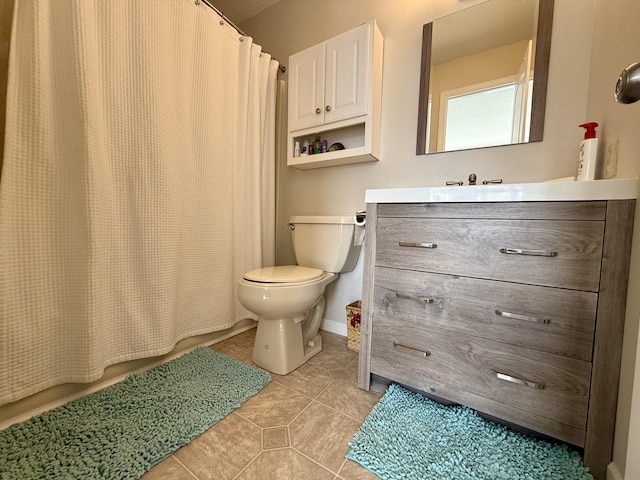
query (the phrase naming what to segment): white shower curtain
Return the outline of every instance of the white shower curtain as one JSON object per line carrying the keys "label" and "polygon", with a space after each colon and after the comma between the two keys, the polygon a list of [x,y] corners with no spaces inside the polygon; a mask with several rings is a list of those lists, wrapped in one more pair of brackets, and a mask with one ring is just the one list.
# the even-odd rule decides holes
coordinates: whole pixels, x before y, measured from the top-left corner
{"label": "white shower curtain", "polygon": [[274,204],[276,63],[247,37],[242,38],[203,3],[186,0],[18,0],[15,6],[8,81],[6,138],[0,188],[0,405],[61,383],[95,381],[107,366],[118,362],[167,353],[181,339],[230,327],[249,314],[236,301],[236,283],[246,270],[274,263]]}

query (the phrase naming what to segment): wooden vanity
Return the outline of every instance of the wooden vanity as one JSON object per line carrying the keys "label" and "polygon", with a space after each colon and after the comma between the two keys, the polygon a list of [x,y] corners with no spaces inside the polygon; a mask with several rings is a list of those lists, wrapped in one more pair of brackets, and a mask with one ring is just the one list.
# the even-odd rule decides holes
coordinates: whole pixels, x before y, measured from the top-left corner
{"label": "wooden vanity", "polygon": [[597,480],[604,480],[612,449],[637,180],[606,181],[384,190],[368,190],[359,379],[359,387],[369,390],[372,376],[406,385],[438,399],[466,405],[492,417],[584,448],[584,462]]}

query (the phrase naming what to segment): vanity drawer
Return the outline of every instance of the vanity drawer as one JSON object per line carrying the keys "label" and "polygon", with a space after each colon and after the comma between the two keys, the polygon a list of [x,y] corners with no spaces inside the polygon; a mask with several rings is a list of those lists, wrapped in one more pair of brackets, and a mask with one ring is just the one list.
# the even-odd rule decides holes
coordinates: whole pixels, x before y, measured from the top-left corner
{"label": "vanity drawer", "polygon": [[598,297],[596,293],[503,282],[440,274],[376,267],[373,306],[373,314],[399,319],[408,324],[439,328],[447,331],[467,334],[587,361],[591,361],[594,330]]}
{"label": "vanity drawer", "polygon": [[[409,377],[417,375],[425,379],[426,385],[431,380],[439,385],[444,385],[492,400],[490,411],[484,412],[500,418],[506,418],[500,406],[504,404],[506,410],[514,408],[580,429],[585,427],[588,402],[591,363],[461,334],[456,334],[435,328],[426,329],[386,317],[375,315],[371,353],[371,362],[402,369]],[[463,399],[442,397],[452,401],[464,403]],[[428,388],[435,395],[442,394],[436,388]],[[401,383],[416,383],[400,378],[395,378]]]}
{"label": "vanity drawer", "polygon": [[599,284],[604,225],[603,221],[509,220],[442,219],[426,218],[379,218],[376,235],[376,265],[522,283],[590,291],[597,292]]}

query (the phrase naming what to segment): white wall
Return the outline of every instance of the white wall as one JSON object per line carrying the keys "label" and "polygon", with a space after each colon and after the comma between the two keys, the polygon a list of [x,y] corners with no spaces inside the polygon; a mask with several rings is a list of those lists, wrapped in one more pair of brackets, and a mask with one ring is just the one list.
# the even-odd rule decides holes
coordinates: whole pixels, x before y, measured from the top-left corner
{"label": "white wall", "polygon": [[[634,62],[640,61],[640,42],[635,21],[640,18],[640,3],[636,0],[595,0],[594,40],[591,55],[591,65],[588,101],[588,117],[602,124],[600,131],[602,148],[600,153],[604,155],[607,145],[620,139],[618,176],[637,176],[640,169],[640,102],[630,105],[622,105],[615,102],[613,95],[615,82],[622,69]],[[627,480],[640,479],[640,381],[640,347],[638,343],[638,326],[640,314],[640,299],[637,294],[640,289],[640,206],[636,206],[628,302],[627,306],[618,407],[612,468],[619,471]]]}
{"label": "white wall", "polygon": [[[544,141],[539,143],[416,156],[415,147],[422,24],[478,2],[450,0],[283,0],[259,15],[241,24],[242,28],[285,65],[290,55],[371,19],[376,19],[385,39],[382,114],[381,157],[380,162],[303,171],[287,167],[284,159],[280,160],[279,188],[281,192],[278,259],[279,264],[293,262],[286,220],[292,214],[324,214],[351,213],[364,207],[364,191],[369,188],[441,186],[448,180],[465,180],[472,171],[479,179],[502,178],[508,183],[529,182],[574,175],[577,164],[577,146],[583,135],[577,124],[593,120],[602,124],[602,144],[620,138],[618,177],[638,176],[640,143],[638,112],[640,104],[623,107],[612,102],[611,92],[619,71],[627,64],[640,59],[636,21],[640,16],[638,0],[555,0],[555,6]],[[631,454],[640,450],[637,439],[640,429],[640,378],[637,383],[632,411],[632,390],[640,308],[636,298],[640,283],[640,252],[638,233],[634,246],[630,295],[624,344],[622,374],[614,459],[622,473],[628,451],[630,471],[637,472],[640,457]],[[327,290],[327,318],[344,323],[344,306],[361,292],[362,270],[360,265],[354,272],[345,275]],[[627,444],[628,435],[635,436],[635,443]],[[640,216],[636,214],[636,227],[640,227]],[[639,474],[626,479],[640,478]]]}

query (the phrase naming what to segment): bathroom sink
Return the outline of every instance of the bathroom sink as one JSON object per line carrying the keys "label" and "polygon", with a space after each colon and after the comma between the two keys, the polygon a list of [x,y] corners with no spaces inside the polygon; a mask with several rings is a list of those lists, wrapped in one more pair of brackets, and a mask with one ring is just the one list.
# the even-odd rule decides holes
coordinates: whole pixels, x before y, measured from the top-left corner
{"label": "bathroom sink", "polygon": [[514,184],[497,184],[470,186],[425,187],[378,189],[367,189],[365,193],[365,203],[408,203],[443,202],[508,202],[531,201],[575,201],[636,199],[638,194],[638,180],[634,178],[605,180],[530,183]]}

